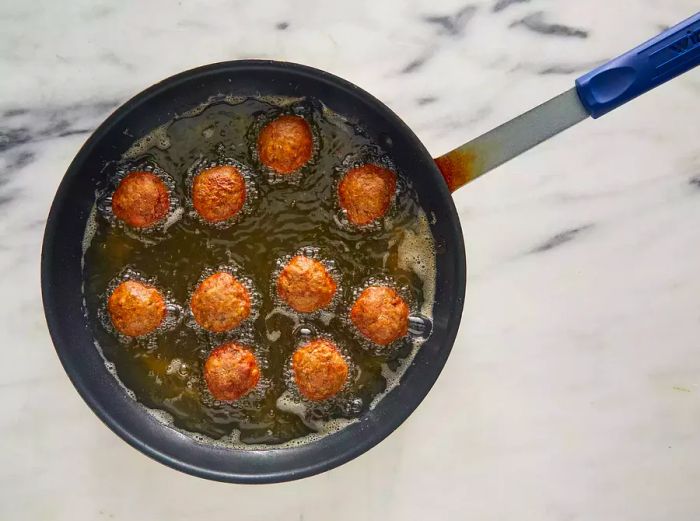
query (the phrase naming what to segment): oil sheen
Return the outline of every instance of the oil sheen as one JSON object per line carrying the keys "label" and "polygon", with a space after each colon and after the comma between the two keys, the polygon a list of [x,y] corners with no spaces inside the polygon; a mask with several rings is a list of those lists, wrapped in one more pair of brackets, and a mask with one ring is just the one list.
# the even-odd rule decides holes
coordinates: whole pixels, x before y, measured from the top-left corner
{"label": "oil sheen", "polygon": [[[202,441],[252,447],[302,443],[334,430],[361,416],[395,385],[420,345],[429,336],[435,278],[435,251],[428,221],[409,182],[397,171],[399,179],[395,201],[385,219],[365,229],[350,227],[338,205],[336,190],[341,176],[351,167],[370,160],[393,168],[390,157],[356,124],[349,122],[316,100],[240,98],[211,101],[175,119],[135,142],[119,163],[104,166],[109,181],[100,187],[86,232],[83,257],[85,310],[107,365],[132,396],[162,420]],[[219,269],[230,270],[245,280],[253,295],[254,310],[248,322],[228,334],[210,334],[196,326],[188,309],[191,293],[203,276]],[[392,285],[406,298],[411,310],[411,325],[408,337],[380,350],[362,339],[346,317],[358,290],[376,281]],[[337,397],[318,404],[305,401],[295,389],[290,374],[290,358],[296,346],[319,336],[331,338],[351,365],[349,383]],[[110,198],[119,179],[134,168],[149,168],[166,179],[173,203],[167,220],[152,230],[138,232],[124,227],[111,216]],[[120,338],[112,328],[104,307],[111,288],[126,277],[143,278],[162,290],[169,305],[166,324],[149,337],[137,339]],[[338,294],[328,309],[307,316],[285,307],[274,293],[274,278],[285,258],[302,251],[326,263],[338,284]],[[206,165],[224,163],[238,164],[245,176],[250,197],[238,218],[219,227],[202,222],[192,208],[190,192],[192,174]],[[314,156],[298,173],[287,177],[273,175],[258,162],[255,144],[260,127],[282,113],[296,113],[308,119],[314,133]],[[245,398],[234,404],[215,401],[204,385],[201,370],[210,350],[230,339],[252,347],[262,368],[261,384]]]}

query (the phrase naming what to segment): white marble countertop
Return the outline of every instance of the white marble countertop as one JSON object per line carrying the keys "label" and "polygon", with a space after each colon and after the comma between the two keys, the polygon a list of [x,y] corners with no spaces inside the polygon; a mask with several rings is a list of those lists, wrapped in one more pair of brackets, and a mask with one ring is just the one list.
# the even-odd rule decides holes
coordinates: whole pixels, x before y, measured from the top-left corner
{"label": "white marble countertop", "polygon": [[248,57],[284,59],[320,67],[353,81],[388,103],[437,155],[568,88],[585,69],[630,47],[698,10],[697,0],[489,0],[306,2],[57,2],[3,1],[0,8],[0,329],[3,338],[0,389],[0,520],[294,520],[437,519],[593,521],[696,520],[700,514],[700,220],[699,69],[599,120],[584,123],[454,194],[467,243],[469,275],[463,322],[454,352],[431,394],[405,424],[376,448],[346,465],[316,477],[281,485],[239,486],[209,482],[170,470],[127,446],[93,415],[66,378],[52,347],[43,316],[39,282],[40,243],[50,202],[66,167],[90,132],[113,108],[152,83],[177,72],[205,63]]}

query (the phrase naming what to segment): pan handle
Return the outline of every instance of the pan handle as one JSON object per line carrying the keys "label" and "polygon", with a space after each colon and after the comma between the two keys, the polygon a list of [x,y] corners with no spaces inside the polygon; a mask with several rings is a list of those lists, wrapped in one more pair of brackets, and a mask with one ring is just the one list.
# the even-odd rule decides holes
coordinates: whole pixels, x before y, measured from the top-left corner
{"label": "pan handle", "polygon": [[[489,132],[498,135],[500,140],[490,140],[496,143],[496,152],[502,152],[497,161],[480,161],[488,150],[481,148],[481,154],[476,154],[480,149],[476,142],[488,136],[488,133],[440,157],[435,160],[451,192],[493,168],[589,116],[597,118],[675,77],[700,65],[700,13],[697,13],[641,45],[586,74],[576,80],[575,94],[573,89]],[[538,134],[538,128],[530,125],[527,116],[538,113],[538,117],[531,119],[540,126],[543,120],[547,123],[544,133]],[[510,150],[505,150],[510,143],[519,143]],[[571,96],[577,99],[571,103]],[[521,135],[528,135],[524,140]],[[545,113],[546,106],[550,112]]]}
{"label": "pan handle", "polygon": [[445,180],[450,191],[453,192],[478,176],[475,172],[479,171],[476,167],[477,156],[472,153],[458,148],[446,154],[435,159],[435,161]]}

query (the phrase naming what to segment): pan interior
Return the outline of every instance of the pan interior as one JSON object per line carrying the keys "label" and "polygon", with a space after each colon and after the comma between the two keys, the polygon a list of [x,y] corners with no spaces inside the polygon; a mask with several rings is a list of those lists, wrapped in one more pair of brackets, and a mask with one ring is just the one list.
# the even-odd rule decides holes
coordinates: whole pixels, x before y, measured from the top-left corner
{"label": "pan interior", "polygon": [[[396,197],[386,216],[368,227],[359,228],[348,223],[336,200],[337,185],[344,174],[354,166],[371,163],[394,169],[389,156],[369,140],[363,128],[334,113],[317,100],[286,98],[227,98],[210,101],[137,139],[121,163],[105,166],[112,174],[98,192],[95,216],[88,221],[84,270],[86,311],[102,354],[120,382],[159,418],[202,441],[240,448],[306,444],[347,425],[373,407],[396,383],[431,330],[435,275],[435,251],[426,215],[418,204],[411,182],[399,173]],[[187,308],[194,287],[204,274],[221,269],[232,270],[248,285],[253,297],[253,317],[228,334],[209,334],[196,325]],[[147,279],[169,297],[171,310],[165,327],[145,338],[129,339],[116,334],[104,305],[111,290],[127,277]],[[135,169],[146,167],[167,179],[174,204],[163,225],[142,233],[121,225],[111,213],[110,198],[118,181]],[[394,286],[411,307],[409,335],[387,346],[375,346],[359,335],[347,317],[350,305],[369,283]],[[317,403],[305,399],[296,391],[289,362],[295,348],[321,336],[337,344],[350,365],[349,382],[337,396]],[[209,164],[235,163],[246,175],[248,201],[236,222],[217,227],[203,222],[191,205],[192,176]],[[316,150],[310,163],[290,179],[268,172],[257,158],[256,138],[261,127],[281,114],[298,114],[311,124]],[[253,348],[261,365],[263,380],[244,398],[232,403],[215,401],[203,383],[202,366],[212,349],[228,340]],[[291,255],[301,251],[325,264],[337,283],[336,298],[321,312],[306,314],[293,311],[278,298],[274,280]]]}

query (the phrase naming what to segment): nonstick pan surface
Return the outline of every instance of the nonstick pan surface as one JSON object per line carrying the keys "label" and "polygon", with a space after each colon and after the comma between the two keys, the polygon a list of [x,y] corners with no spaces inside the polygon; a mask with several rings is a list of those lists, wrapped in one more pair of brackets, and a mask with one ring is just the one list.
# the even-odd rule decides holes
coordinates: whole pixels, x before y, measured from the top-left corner
{"label": "nonstick pan surface", "polygon": [[[428,393],[443,368],[456,337],[464,301],[466,269],[462,233],[450,192],[432,157],[410,129],[385,105],[353,84],[319,70],[295,64],[269,61],[232,61],[205,66],[173,76],[145,90],[116,110],[89,138],[68,169],[60,185],[50,211],[44,237],[41,264],[42,292],[46,319],[58,355],[73,384],[90,407],[121,438],[150,457],[179,470],[205,478],[231,482],[260,483],[292,480],[322,472],[356,457],[384,439],[410,415]],[[436,286],[432,334],[422,346],[397,387],[357,421],[342,430],[305,445],[283,449],[241,450],[202,444],[155,419],[145,408],[127,395],[107,369],[95,346],[82,295],[82,241],[87,219],[95,200],[95,191],[109,173],[103,166],[118,159],[139,137],[217,95],[242,96],[284,96],[316,98],[340,114],[364,127],[371,138],[385,148],[401,174],[410,178],[429,217],[436,245]]]}

